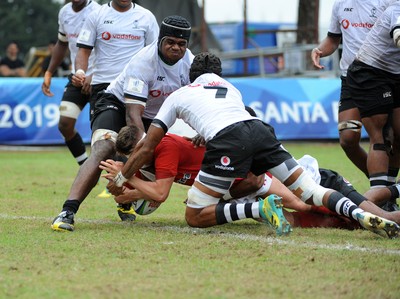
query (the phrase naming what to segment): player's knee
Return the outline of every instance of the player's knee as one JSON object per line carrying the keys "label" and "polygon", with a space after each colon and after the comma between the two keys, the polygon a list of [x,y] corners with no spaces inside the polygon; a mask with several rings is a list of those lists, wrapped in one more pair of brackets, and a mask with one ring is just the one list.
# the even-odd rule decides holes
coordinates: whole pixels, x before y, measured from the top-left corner
{"label": "player's knee", "polygon": [[295,182],[288,186],[289,190],[290,190],[304,202],[311,198],[312,198],[314,204],[318,206],[323,206],[323,198],[328,189],[321,186],[314,181],[310,175],[309,176],[304,170],[300,175],[295,181]]}
{"label": "player's knee", "polygon": [[108,129],[98,129],[93,132],[91,140],[91,146],[94,146],[96,142],[106,140],[110,141],[114,144],[115,144],[118,134],[118,133],[112,130]]}

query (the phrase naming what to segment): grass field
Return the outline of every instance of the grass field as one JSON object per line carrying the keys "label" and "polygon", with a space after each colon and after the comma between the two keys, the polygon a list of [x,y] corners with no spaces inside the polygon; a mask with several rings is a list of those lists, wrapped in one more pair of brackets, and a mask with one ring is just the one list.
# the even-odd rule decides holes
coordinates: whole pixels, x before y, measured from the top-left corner
{"label": "grass field", "polygon": [[[76,230],[72,233],[57,233],[50,229],[51,220],[59,213],[78,168],[67,149],[50,148],[43,151],[0,151],[1,174],[0,213],[0,298],[235,298],[400,298],[400,239],[389,240],[366,231],[348,231],[333,229],[295,229],[289,237],[276,237],[270,229],[251,220],[205,229],[188,228],[184,220],[184,206],[182,202],[186,197],[186,188],[176,184],[167,202],[151,215],[138,217],[135,223],[128,224],[120,222],[112,199],[101,199],[96,196],[104,189],[106,182],[102,180],[84,202],[75,218]],[[367,179],[347,160],[337,143],[286,143],[285,147],[297,158],[307,153],[316,157],[322,167],[335,169],[351,181],[359,191],[365,191],[368,186]]]}

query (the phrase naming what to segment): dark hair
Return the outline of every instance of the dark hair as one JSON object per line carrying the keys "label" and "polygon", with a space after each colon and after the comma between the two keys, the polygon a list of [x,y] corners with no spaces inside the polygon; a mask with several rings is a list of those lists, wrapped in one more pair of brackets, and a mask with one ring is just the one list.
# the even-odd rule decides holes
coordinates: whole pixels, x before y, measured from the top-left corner
{"label": "dark hair", "polygon": [[222,71],[221,60],[215,55],[211,53],[207,52],[202,52],[194,57],[189,73],[189,77],[191,82],[195,81],[199,76],[205,73],[214,73],[220,76],[222,75]]}
{"label": "dark hair", "polygon": [[158,40],[159,45],[161,41],[164,37],[170,36],[185,39],[189,44],[189,40],[191,33],[191,25],[189,21],[188,21],[183,17],[175,15],[165,17],[161,24],[160,29]]}
{"label": "dark hair", "polygon": [[250,107],[249,106],[245,106],[245,109],[251,116],[256,117],[257,117],[257,115],[254,110]]}
{"label": "dark hair", "polygon": [[116,149],[117,152],[124,155],[128,155],[132,152],[138,141],[137,139],[138,133],[139,130],[137,126],[126,126],[122,128],[121,128],[118,134],[115,145]]}

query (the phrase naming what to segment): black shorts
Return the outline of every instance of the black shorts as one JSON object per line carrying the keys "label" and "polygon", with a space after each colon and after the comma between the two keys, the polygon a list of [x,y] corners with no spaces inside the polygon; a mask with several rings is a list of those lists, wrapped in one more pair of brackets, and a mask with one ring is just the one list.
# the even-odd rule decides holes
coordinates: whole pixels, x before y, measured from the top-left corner
{"label": "black shorts", "polygon": [[103,91],[98,93],[98,97],[95,102],[93,118],[91,120],[91,127],[93,133],[98,129],[108,129],[118,133],[122,127],[126,126],[125,105],[116,97],[112,94]]}
{"label": "black shorts", "polygon": [[354,101],[351,97],[351,94],[349,88],[347,84],[347,78],[343,76],[341,76],[341,89],[339,105],[338,109],[339,113],[347,110],[357,108],[357,107]]}
{"label": "black shorts", "polygon": [[331,170],[320,168],[319,167],[319,171],[321,176],[321,180],[320,185],[326,188],[329,188],[337,191],[341,193],[345,196],[348,196],[349,193],[355,190],[353,186],[346,180],[336,172]]}
{"label": "black shorts", "polygon": [[368,65],[356,60],[348,67],[347,78],[347,83],[350,89],[351,95],[355,102],[360,112],[362,118],[380,114],[389,114],[395,107],[399,107],[400,97],[399,87],[400,81],[400,75],[393,74]]}
{"label": "black shorts", "polygon": [[293,157],[281,146],[281,144],[277,139],[273,128],[269,125],[259,120],[250,120],[233,124],[222,130],[211,140],[206,143],[206,150],[202,164],[201,170],[212,175],[226,177],[245,178],[250,170],[254,175],[259,175]]}
{"label": "black shorts", "polygon": [[92,119],[94,112],[94,105],[96,101],[98,98],[98,93],[106,90],[110,83],[103,83],[101,84],[96,84],[91,86],[90,106],[90,119]]}
{"label": "black shorts", "polygon": [[81,88],[76,87],[71,83],[72,74],[68,76],[68,82],[64,90],[63,96],[61,101],[70,102],[74,103],[75,104],[80,107],[81,111],[83,109],[88,102],[89,104],[90,95],[81,93]]}

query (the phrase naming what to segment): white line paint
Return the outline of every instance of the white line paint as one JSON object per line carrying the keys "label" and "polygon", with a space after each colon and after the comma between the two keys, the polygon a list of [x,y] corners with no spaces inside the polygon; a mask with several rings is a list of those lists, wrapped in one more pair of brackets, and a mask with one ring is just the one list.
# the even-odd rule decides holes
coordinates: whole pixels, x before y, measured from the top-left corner
{"label": "white line paint", "polygon": [[[229,238],[264,243],[271,245],[279,245],[299,248],[300,247],[307,248],[333,250],[354,251],[368,253],[374,253],[388,255],[400,255],[400,250],[395,250],[376,248],[369,248],[356,246],[349,243],[345,245],[325,244],[315,243],[309,242],[299,243],[289,239],[286,237],[271,237],[267,236],[265,237],[248,234],[237,233],[222,233],[218,231],[213,232],[208,229],[202,229],[186,227],[172,226],[156,226],[149,224],[137,222],[135,225],[139,225],[146,228],[159,231],[172,231],[178,233],[201,234],[213,235],[214,234],[221,238]],[[21,219],[33,221],[48,221],[49,223],[53,220],[46,217],[24,216],[13,216],[5,214],[0,214],[0,219],[15,220]],[[79,222],[86,223],[103,224],[126,225],[126,223],[119,221],[104,220],[82,219],[80,217]]]}

